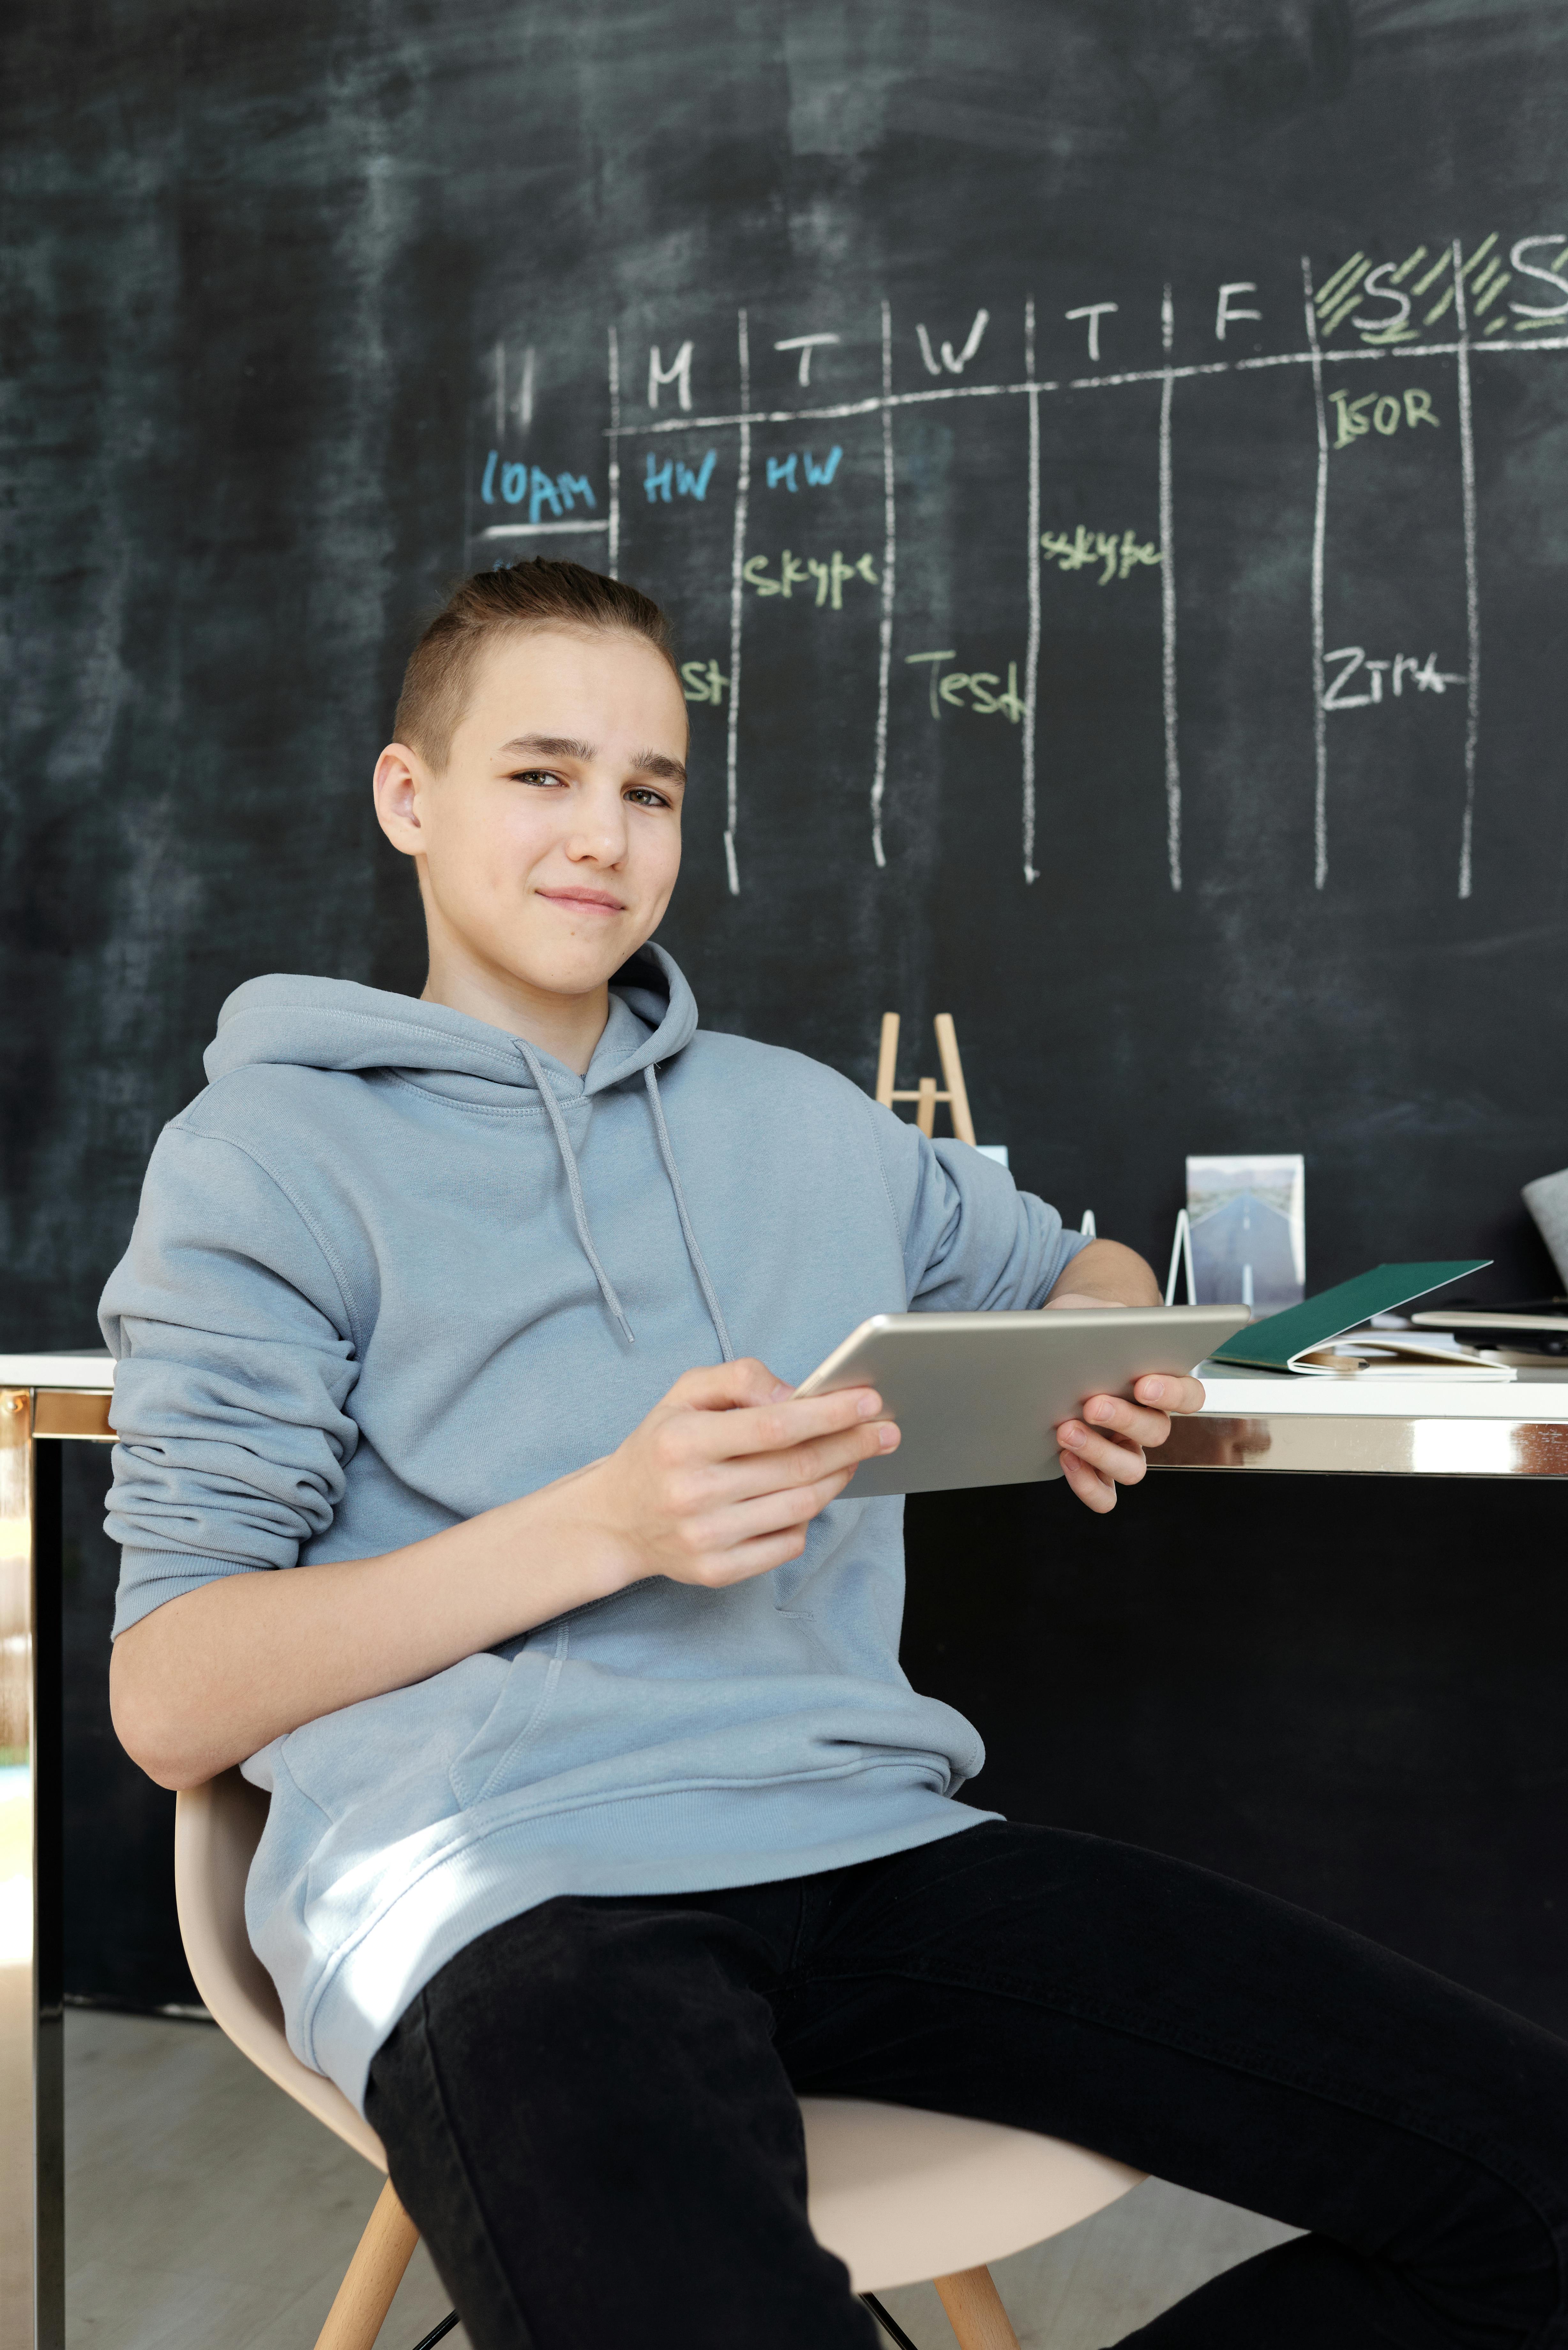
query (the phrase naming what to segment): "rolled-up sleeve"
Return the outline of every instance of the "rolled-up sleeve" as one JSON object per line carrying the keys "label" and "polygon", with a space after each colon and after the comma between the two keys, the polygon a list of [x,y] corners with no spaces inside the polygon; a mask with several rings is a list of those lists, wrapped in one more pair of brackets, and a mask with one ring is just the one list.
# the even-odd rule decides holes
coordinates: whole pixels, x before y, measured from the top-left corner
{"label": "rolled-up sleeve", "polygon": [[929,1140],[915,1128],[872,1104],[879,1152],[903,1237],[908,1293],[912,1310],[966,1312],[1034,1309],[1043,1304],[1087,1237],[1065,1231],[1059,1212],[1034,1195],[1019,1190],[1007,1170],[961,1140]]}
{"label": "rolled-up sleeve", "polygon": [[359,1367],[345,1292],[323,1239],[271,1172],[244,1147],[176,1124],[161,1136],[149,1168],[132,1239],[100,1302],[100,1326],[117,1365],[111,1417],[117,1434],[106,1530],[123,1550],[114,1634],[184,1592],[223,1576],[293,1566],[302,1545],[330,1525],[358,1433],[347,1407]]}

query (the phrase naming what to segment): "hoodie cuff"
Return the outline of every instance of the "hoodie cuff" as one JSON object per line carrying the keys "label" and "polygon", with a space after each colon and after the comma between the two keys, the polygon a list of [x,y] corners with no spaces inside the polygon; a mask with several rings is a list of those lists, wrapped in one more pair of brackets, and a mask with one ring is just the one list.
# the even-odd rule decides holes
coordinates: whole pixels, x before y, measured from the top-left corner
{"label": "hoodie cuff", "polygon": [[163,1604],[213,1581],[253,1573],[279,1571],[231,1558],[205,1557],[186,1552],[151,1552],[124,1547],[111,1640]]}

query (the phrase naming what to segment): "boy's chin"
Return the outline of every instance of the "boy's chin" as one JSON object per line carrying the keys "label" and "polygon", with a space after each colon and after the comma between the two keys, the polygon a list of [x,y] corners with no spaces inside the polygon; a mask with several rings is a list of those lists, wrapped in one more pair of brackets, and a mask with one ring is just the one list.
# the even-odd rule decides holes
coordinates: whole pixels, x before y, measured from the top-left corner
{"label": "boy's chin", "polygon": [[568,956],[552,955],[512,955],[505,962],[514,978],[524,987],[544,995],[573,1000],[592,996],[602,988],[635,951],[635,942],[611,944],[607,940],[598,953]]}

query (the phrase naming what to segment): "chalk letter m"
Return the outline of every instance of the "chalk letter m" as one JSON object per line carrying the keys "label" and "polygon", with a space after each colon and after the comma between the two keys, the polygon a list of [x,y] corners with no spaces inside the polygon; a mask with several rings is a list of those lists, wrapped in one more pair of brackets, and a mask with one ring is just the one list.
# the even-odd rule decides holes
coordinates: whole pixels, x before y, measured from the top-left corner
{"label": "chalk letter m", "polygon": [[650,346],[648,384],[648,405],[656,410],[659,404],[659,394],[661,384],[676,384],[679,405],[682,411],[690,411],[692,405],[690,380],[693,344],[689,338],[682,345],[669,368],[663,366],[659,346]]}

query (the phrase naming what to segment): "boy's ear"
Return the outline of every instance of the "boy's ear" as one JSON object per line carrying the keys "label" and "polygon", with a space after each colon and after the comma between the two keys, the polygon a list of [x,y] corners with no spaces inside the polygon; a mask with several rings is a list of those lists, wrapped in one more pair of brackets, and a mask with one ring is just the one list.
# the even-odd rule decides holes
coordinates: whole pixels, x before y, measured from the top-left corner
{"label": "boy's ear", "polygon": [[430,775],[419,754],[405,744],[394,743],[384,748],[378,760],[373,776],[373,791],[379,824],[394,847],[406,856],[418,856],[427,845],[421,818],[421,801]]}

